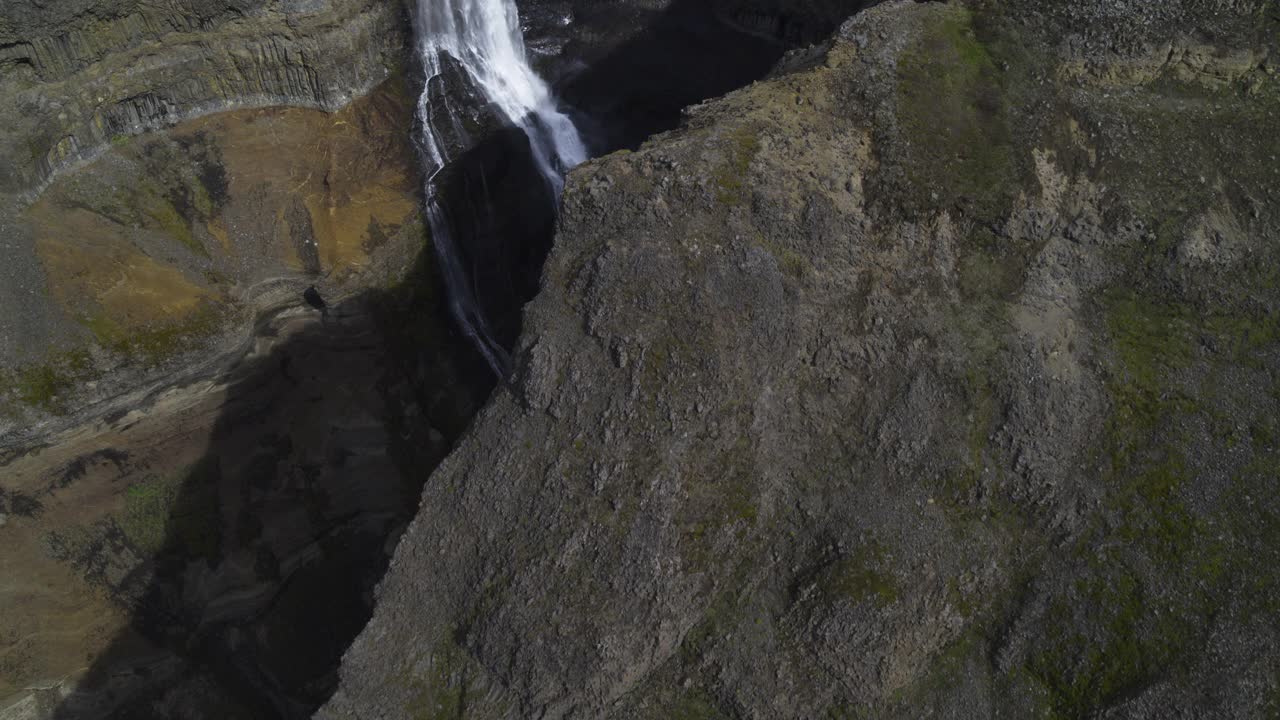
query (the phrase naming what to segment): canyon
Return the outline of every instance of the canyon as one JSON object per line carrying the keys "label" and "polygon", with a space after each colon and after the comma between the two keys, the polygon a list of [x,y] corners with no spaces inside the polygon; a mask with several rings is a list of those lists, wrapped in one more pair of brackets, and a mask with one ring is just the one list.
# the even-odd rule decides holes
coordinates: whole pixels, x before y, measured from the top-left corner
{"label": "canyon", "polygon": [[[411,5],[344,0],[174,0],[158,3],[15,2],[0,10],[0,248],[0,672],[0,718],[439,718],[1270,717],[1280,710],[1280,282],[1280,74],[1280,14],[1265,0],[886,2],[527,0],[518,7],[526,54],[584,143],[560,189],[536,163],[536,132],[486,98],[446,54],[425,88]],[[450,286],[442,218],[463,280]],[[442,160],[426,162],[421,133],[432,126]],[[464,317],[484,317],[489,338],[478,344]],[[458,312],[458,286],[472,292],[470,311]]]}

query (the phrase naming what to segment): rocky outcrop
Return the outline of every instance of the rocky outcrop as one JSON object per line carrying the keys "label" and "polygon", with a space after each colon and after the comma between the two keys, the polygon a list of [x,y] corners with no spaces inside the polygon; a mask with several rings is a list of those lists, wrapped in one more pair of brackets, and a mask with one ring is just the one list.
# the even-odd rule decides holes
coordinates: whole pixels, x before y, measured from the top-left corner
{"label": "rocky outcrop", "polygon": [[527,309],[514,382],[499,391],[425,487],[418,516],[397,549],[373,619],[345,657],[341,686],[319,718],[795,717],[1270,717],[1280,705],[1277,550],[1280,512],[1280,302],[1275,275],[1280,219],[1276,166],[1280,89],[1274,70],[1276,23],[1263,2],[886,4],[855,17],[820,51],[791,55],[771,78],[689,111],[683,128],[574,171],[540,294]]}
{"label": "rocky outcrop", "polygon": [[402,3],[371,3],[364,0],[253,1],[209,0],[158,3],[81,1],[48,5],[24,0],[6,5],[0,18],[0,94],[5,132],[0,135],[0,152],[7,160],[0,172],[0,192],[35,194],[55,172],[95,156],[112,142],[219,110],[291,104],[334,111],[373,88],[404,63],[408,28]]}

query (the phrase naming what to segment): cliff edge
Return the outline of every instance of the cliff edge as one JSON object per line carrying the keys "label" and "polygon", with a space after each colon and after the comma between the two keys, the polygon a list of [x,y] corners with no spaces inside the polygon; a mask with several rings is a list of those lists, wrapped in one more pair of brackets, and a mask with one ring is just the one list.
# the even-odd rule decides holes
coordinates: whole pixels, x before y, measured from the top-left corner
{"label": "cliff edge", "polygon": [[1280,493],[1280,249],[1280,82],[1276,75],[1278,18],[1267,2],[882,4],[849,20],[826,46],[790,55],[769,79],[689,110],[683,128],[573,171],[540,295],[527,307],[515,381],[499,391],[425,487],[418,516],[398,547],[372,621],[345,657],[341,687],[319,718],[570,717],[734,718],[901,717],[1272,717],[1280,706]]}

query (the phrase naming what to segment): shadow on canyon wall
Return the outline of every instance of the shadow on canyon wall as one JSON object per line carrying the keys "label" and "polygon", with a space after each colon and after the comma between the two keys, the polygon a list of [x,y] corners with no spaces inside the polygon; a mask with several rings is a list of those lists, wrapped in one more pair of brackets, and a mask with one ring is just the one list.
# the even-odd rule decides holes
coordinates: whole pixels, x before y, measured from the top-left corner
{"label": "shadow on canyon wall", "polygon": [[[332,693],[339,659],[372,612],[372,591],[384,571],[396,539],[415,513],[420,489],[494,385],[486,365],[450,324],[433,261],[423,252],[408,277],[396,288],[367,292],[329,307],[325,318],[309,308],[292,311],[257,328],[260,342],[275,343],[267,353],[249,358],[230,371],[226,394],[201,458],[175,478],[130,476],[124,523],[132,526],[100,537],[97,552],[68,558],[131,611],[133,632],[121,635],[93,664],[77,692],[65,700],[55,716],[119,718],[305,718]],[[122,578],[94,572],[93,565],[126,545],[132,554],[152,553]],[[155,543],[145,542],[147,527],[158,528]]]}
{"label": "shadow on canyon wall", "polygon": [[677,127],[684,108],[724,94],[760,78],[769,72],[791,46],[780,38],[733,28],[720,18],[712,4],[698,0],[676,0],[654,22],[631,36],[605,57],[559,80],[557,90],[564,101],[576,110],[576,117],[596,155],[624,148],[635,148],[651,135]]}
{"label": "shadow on canyon wall", "polygon": [[[421,488],[495,385],[484,362],[450,320],[433,252],[425,245],[407,277],[396,287],[365,292],[329,307],[324,321],[311,309],[258,324],[257,336],[271,348],[233,367],[226,396],[201,459],[176,479],[129,478],[143,511],[164,513],[150,521],[160,534],[149,548],[129,547],[148,556],[125,577],[100,581],[131,612],[133,632],[121,635],[94,661],[79,688],[54,712],[58,718],[300,718],[309,716],[334,690],[340,656],[371,616],[374,591],[400,533],[414,516]],[[787,46],[724,26],[701,3],[677,2],[653,24],[562,85],[565,99],[585,122],[596,153],[637,145],[647,136],[676,126],[683,107],[731,90],[766,74]],[[522,307],[536,292],[555,226],[554,210],[520,133],[509,130],[494,133],[453,162],[442,194],[474,289],[501,342],[510,348],[518,337]],[[118,546],[131,542],[118,532],[98,542]]]}
{"label": "shadow on canyon wall", "polygon": [[[709,5],[697,0],[677,0],[647,26],[578,73],[563,78],[556,89],[582,131],[593,156],[637,146],[653,135],[677,127],[685,107],[725,94],[766,75],[791,46],[780,41],[726,25]],[[473,290],[499,342],[510,350],[519,334],[522,307],[538,292],[542,265],[552,243],[555,221],[553,199],[529,159],[527,142],[519,130],[496,131],[450,168],[442,193],[466,271],[471,275]]]}

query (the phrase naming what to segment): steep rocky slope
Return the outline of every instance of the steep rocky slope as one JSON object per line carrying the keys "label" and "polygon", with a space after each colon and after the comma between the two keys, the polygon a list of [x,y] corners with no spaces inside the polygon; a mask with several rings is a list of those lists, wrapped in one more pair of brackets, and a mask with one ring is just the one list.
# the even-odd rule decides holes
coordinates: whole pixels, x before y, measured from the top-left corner
{"label": "steep rocky slope", "polygon": [[1272,3],[1199,0],[1159,3],[1009,1],[966,4],[889,3],[858,15],[817,51],[792,55],[772,78],[690,110],[684,128],[574,171],[540,295],[527,309],[515,381],[497,391],[462,442],[434,474],[380,589],[375,617],[345,657],[341,687],[320,718],[713,717],[1273,717],[1280,707],[1280,326],[1280,86],[1276,73],[1280,23]]}
{"label": "steep rocky slope", "polygon": [[[1270,717],[1279,711],[1280,461],[1277,256],[1280,112],[1275,3],[1246,0],[1004,2],[883,6],[844,26],[829,44],[789,56],[771,79],[689,111],[683,129],[585,166],[572,177],[557,241],[519,345],[519,370],[439,472],[427,477],[469,418],[482,388],[448,328],[420,228],[410,135],[411,91],[398,81],[407,34],[403,4],[328,0],[11,1],[0,10],[0,403],[0,716],[304,716],[333,688],[333,661],[369,610],[370,592],[425,480],[421,513],[380,593],[380,613],[348,655],[344,684],[323,717],[774,717],[947,716]],[[600,146],[631,146],[687,103],[756,76],[795,40],[816,40],[862,1],[579,2],[524,1],[532,42],[567,94],[600,123]],[[458,187],[511,161],[505,145],[482,143]],[[301,291],[316,281],[330,304],[327,320],[303,304]],[[493,175],[498,192],[519,193],[520,175]]]}

